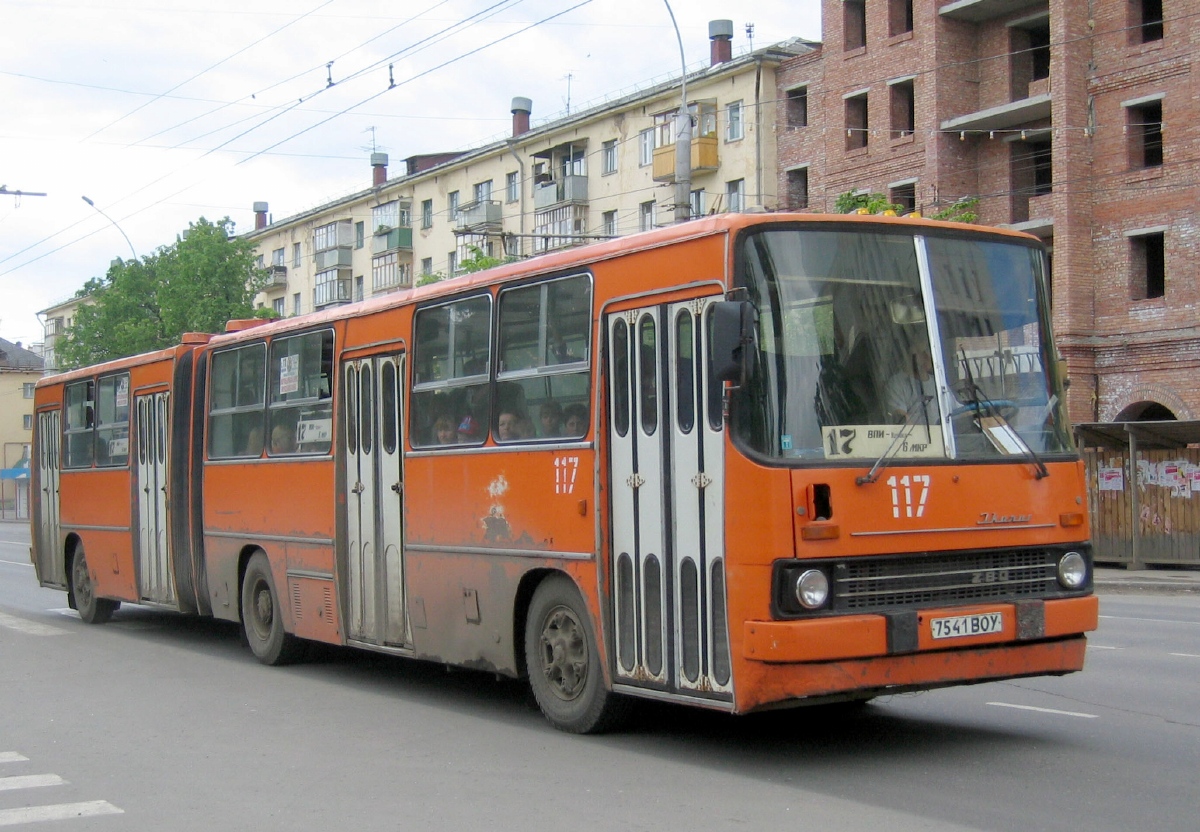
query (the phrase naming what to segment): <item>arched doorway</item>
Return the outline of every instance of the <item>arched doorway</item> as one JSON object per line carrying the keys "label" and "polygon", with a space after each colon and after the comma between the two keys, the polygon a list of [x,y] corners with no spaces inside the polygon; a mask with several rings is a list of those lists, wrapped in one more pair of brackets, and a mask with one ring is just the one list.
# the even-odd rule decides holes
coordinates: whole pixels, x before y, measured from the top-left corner
{"label": "arched doorway", "polygon": [[1113,421],[1117,422],[1148,421],[1172,421],[1177,419],[1176,415],[1164,405],[1151,401],[1144,401],[1131,404],[1122,410]]}

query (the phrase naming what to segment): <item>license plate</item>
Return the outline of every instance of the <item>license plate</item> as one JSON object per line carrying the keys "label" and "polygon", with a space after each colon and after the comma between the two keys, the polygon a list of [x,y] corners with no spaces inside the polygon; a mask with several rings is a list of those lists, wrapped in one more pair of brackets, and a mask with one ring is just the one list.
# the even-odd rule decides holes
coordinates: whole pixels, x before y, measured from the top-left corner
{"label": "license plate", "polygon": [[981,636],[1002,632],[1003,627],[1001,613],[997,612],[945,618],[935,618],[930,621],[932,638],[936,639]]}

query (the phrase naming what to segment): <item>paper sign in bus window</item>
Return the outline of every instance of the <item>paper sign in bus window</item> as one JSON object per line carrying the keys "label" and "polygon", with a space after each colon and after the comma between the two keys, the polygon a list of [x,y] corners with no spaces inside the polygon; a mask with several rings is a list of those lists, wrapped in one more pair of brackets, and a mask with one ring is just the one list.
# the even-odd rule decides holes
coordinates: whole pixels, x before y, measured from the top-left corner
{"label": "paper sign in bus window", "polygon": [[290,355],[280,358],[280,381],[279,390],[281,395],[296,393],[299,389],[300,355]]}

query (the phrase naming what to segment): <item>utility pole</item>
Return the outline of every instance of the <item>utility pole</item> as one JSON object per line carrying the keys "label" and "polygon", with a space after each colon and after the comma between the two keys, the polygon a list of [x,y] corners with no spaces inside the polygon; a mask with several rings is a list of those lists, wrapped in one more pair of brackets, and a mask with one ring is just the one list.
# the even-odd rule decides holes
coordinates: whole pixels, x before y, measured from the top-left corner
{"label": "utility pole", "polygon": [[673,11],[668,0],[664,0],[677,36],[681,62],[681,106],[676,118],[675,196],[674,216],[676,224],[690,220],[691,148],[692,125],[688,105],[686,76],[687,70],[682,38]]}

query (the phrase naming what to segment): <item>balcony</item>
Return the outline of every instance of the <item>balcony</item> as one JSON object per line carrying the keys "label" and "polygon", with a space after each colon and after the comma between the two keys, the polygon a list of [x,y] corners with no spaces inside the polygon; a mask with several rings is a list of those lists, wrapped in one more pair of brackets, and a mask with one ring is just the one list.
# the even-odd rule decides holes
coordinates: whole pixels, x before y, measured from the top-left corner
{"label": "balcony", "polygon": [[470,233],[485,234],[490,232],[495,233],[501,231],[503,219],[503,210],[502,205],[499,201],[491,200],[483,200],[463,205],[459,208],[454,230],[458,233]]}
{"label": "balcony", "polygon": [[574,175],[567,175],[558,180],[552,180],[536,184],[534,190],[534,203],[535,211],[546,210],[564,204],[585,204],[588,200],[588,181],[586,176]]}
{"label": "balcony", "polygon": [[352,251],[349,247],[339,247],[316,252],[314,258],[315,270],[319,272],[340,267],[351,267]]}
{"label": "balcony", "polygon": [[[716,171],[719,166],[718,139],[714,136],[702,136],[691,139],[691,174],[698,174]],[[653,152],[653,180],[660,182],[675,182],[675,166],[676,148],[674,144],[656,148]]]}
{"label": "balcony", "polygon": [[941,122],[940,128],[945,131],[983,131],[1009,129],[1051,118],[1051,96],[1048,92],[964,115]]}
{"label": "balcony", "polygon": [[996,19],[1022,9],[1047,6],[1047,2],[1035,0],[956,0],[940,7],[938,13],[943,17],[973,23],[977,23]]}
{"label": "balcony", "polygon": [[267,281],[264,288],[286,287],[287,283],[287,266],[275,264],[267,268]]}
{"label": "balcony", "polygon": [[317,274],[314,290],[314,309],[320,309],[328,306],[350,302],[353,298],[352,277],[350,270],[335,270],[322,274]]}
{"label": "balcony", "polygon": [[391,251],[412,250],[412,227],[394,227],[386,230],[382,233],[377,232],[372,238],[371,250],[373,254],[380,254]]}

